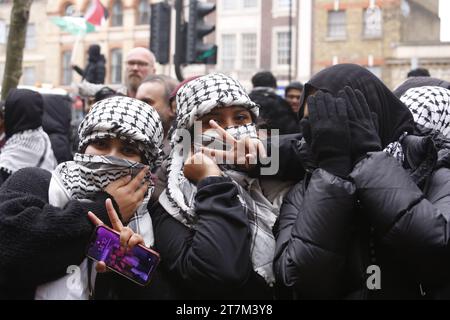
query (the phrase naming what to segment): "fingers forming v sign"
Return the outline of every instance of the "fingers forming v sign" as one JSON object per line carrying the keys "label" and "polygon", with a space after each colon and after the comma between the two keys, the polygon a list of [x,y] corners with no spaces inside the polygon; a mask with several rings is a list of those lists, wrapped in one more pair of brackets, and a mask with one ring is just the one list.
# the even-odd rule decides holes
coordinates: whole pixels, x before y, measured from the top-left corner
{"label": "fingers forming v sign", "polygon": [[263,158],[268,157],[264,146],[260,140],[255,138],[247,137],[237,140],[231,134],[221,127],[213,120],[210,121],[210,126],[221,134],[225,143],[232,146],[230,150],[217,150],[202,146],[200,148],[203,153],[214,159],[219,164],[232,164],[241,165],[248,169],[253,165],[257,164],[258,155]]}
{"label": "fingers forming v sign", "polygon": [[[138,244],[145,245],[144,239],[140,235],[136,234],[128,227],[124,227],[112,203],[111,199],[106,199],[105,204],[109,219],[114,230],[120,232],[120,241],[121,247],[125,250],[129,250]],[[96,226],[100,226],[105,224],[92,212],[88,212],[88,216],[92,223]],[[103,261],[99,261],[96,266],[96,272],[102,273],[107,271],[106,265]]]}

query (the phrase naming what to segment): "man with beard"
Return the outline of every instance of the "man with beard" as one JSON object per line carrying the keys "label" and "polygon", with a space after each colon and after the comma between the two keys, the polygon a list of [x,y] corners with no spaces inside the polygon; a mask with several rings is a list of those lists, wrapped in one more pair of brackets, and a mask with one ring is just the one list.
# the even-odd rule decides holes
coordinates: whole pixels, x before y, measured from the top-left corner
{"label": "man with beard", "polygon": [[156,63],[154,54],[146,48],[141,47],[137,47],[130,50],[126,58],[126,81],[125,79],[126,88],[123,88],[125,92],[119,91],[130,97],[135,98],[136,96],[137,90],[140,85],[147,76],[156,74],[155,62]]}

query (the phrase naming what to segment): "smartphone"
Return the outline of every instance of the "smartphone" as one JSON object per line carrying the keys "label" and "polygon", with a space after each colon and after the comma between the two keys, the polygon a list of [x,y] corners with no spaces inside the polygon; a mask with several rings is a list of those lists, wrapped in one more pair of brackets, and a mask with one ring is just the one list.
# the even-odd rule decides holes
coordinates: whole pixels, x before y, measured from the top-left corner
{"label": "smartphone", "polygon": [[148,285],[154,272],[161,258],[158,253],[141,245],[137,245],[132,249],[126,252],[120,248],[120,234],[116,231],[106,226],[102,225],[96,228],[87,249],[87,257],[97,261],[103,261],[109,269],[117,273],[142,286]]}

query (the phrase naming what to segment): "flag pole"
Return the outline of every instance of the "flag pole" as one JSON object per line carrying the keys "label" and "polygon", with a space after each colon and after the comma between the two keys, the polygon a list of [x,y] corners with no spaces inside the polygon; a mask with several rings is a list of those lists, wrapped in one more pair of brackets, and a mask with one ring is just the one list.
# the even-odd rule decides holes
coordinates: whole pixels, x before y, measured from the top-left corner
{"label": "flag pole", "polygon": [[[73,49],[72,48],[71,58],[71,62],[70,60],[71,65],[74,65],[75,63],[75,59],[77,48],[78,50],[79,43],[81,39],[81,33],[82,32],[78,31]],[[81,6],[82,4],[80,0],[77,0],[76,12],[76,16],[79,17],[81,16]]]}
{"label": "flag pole", "polygon": [[79,43],[81,39],[81,32],[78,32],[76,38],[75,43],[72,50],[71,57],[71,62],[70,60],[71,65],[75,64],[75,59],[77,48],[78,50]]}

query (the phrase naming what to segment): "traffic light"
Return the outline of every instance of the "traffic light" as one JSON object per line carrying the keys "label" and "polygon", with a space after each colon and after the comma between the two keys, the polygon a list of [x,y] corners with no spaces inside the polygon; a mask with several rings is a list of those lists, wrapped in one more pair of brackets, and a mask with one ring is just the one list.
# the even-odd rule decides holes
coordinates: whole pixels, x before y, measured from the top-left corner
{"label": "traffic light", "polygon": [[216,4],[205,2],[201,2],[198,0],[190,0],[189,7],[189,20],[187,26],[187,28],[186,62],[193,64],[216,64],[217,58],[217,46],[214,44],[205,44],[203,38],[211,33],[215,31],[215,26],[206,24],[204,20],[206,16],[216,10]]}
{"label": "traffic light", "polygon": [[151,15],[150,28],[151,32],[150,43],[150,49],[155,55],[157,62],[164,65],[169,63],[170,59],[171,19],[171,7],[168,3],[162,2],[151,5]]}

